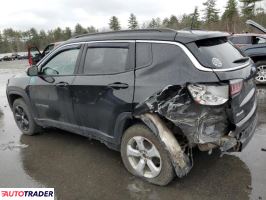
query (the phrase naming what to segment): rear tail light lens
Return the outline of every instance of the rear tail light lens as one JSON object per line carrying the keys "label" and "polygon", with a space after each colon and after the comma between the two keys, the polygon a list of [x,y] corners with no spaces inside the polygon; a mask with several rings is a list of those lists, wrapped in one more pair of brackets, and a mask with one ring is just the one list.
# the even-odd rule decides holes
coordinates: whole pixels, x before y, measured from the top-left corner
{"label": "rear tail light lens", "polygon": [[203,105],[221,105],[227,102],[229,98],[229,86],[227,85],[222,86],[199,84],[189,84],[188,87],[188,89],[194,100],[195,101],[200,104]]}
{"label": "rear tail light lens", "polygon": [[234,81],[230,81],[230,95],[233,96],[241,92],[243,85],[243,80],[232,80]]}

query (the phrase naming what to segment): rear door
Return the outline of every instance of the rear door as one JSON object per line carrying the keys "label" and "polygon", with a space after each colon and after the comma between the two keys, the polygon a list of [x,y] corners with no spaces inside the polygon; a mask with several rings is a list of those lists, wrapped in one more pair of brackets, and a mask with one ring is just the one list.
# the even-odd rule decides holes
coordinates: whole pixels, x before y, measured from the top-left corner
{"label": "rear door", "polygon": [[79,70],[79,74],[74,80],[72,90],[73,96],[74,114],[76,119],[78,119],[78,123],[82,128],[85,134],[96,134],[96,137],[100,137],[106,140],[114,138],[114,131],[116,122],[126,113],[130,113],[132,111],[132,107],[134,87],[134,69],[135,61],[134,57],[135,49],[134,42],[100,42],[87,44],[84,50],[81,66]]}

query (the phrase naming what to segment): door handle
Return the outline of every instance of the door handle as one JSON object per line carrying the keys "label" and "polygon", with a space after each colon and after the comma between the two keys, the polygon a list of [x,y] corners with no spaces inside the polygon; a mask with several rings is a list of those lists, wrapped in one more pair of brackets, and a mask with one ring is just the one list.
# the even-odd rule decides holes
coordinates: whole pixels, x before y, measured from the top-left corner
{"label": "door handle", "polygon": [[108,85],[108,86],[114,89],[125,89],[129,87],[129,85],[125,83],[117,82],[109,84]]}
{"label": "door handle", "polygon": [[69,85],[67,82],[60,82],[55,85],[58,87],[65,87]]}

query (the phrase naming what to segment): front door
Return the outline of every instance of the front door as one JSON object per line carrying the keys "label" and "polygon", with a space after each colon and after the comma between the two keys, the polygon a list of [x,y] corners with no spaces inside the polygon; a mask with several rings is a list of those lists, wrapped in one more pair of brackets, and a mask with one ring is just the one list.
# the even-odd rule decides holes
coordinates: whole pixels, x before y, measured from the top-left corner
{"label": "front door", "polygon": [[74,110],[75,117],[79,120],[79,125],[83,127],[85,134],[97,134],[97,137],[101,137],[109,139],[113,137],[116,122],[120,119],[123,114],[132,112],[132,107],[134,87],[134,42],[117,42],[115,43],[98,43],[88,44],[85,48],[81,65],[80,74],[74,80],[72,87]]}
{"label": "front door", "polygon": [[66,124],[75,124],[75,120],[73,116],[73,112],[72,99],[70,91],[70,88],[73,81],[78,59],[80,55],[80,46],[75,45],[63,48],[53,54],[49,60],[39,66],[39,76],[32,77],[30,82],[29,91],[30,98],[34,107],[37,112],[37,119],[46,122],[51,123],[56,126]]}

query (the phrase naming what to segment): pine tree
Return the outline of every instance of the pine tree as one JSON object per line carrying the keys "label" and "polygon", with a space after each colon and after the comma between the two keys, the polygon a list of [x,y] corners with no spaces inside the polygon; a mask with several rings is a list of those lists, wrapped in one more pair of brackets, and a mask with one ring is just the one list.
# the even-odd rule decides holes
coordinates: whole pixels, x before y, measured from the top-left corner
{"label": "pine tree", "polygon": [[5,51],[3,45],[3,40],[1,32],[0,33],[0,53],[3,53]]}
{"label": "pine tree", "polygon": [[213,23],[215,23],[219,21],[219,17],[218,15],[219,11],[216,7],[216,0],[208,0],[202,4],[205,6],[204,13],[204,18],[203,16],[204,22],[208,25],[209,25]]}
{"label": "pine tree", "polygon": [[178,29],[179,23],[179,22],[176,16],[175,15],[171,15],[171,16],[169,20],[169,24],[168,28],[177,29]]}
{"label": "pine tree", "polygon": [[78,23],[75,27],[74,35],[75,34],[76,35],[80,35],[88,33],[89,32]]}
{"label": "pine tree", "polygon": [[139,28],[138,27],[138,23],[136,17],[133,13],[131,13],[128,21],[128,28],[132,30]]}
{"label": "pine tree", "polygon": [[70,38],[71,38],[72,34],[72,32],[70,28],[68,27],[67,26],[63,32],[64,36],[64,40],[66,40]]}
{"label": "pine tree", "polygon": [[195,7],[194,11],[195,12],[191,14],[192,21],[191,24],[192,22],[191,26],[192,30],[194,28],[195,29],[199,29],[200,27],[201,22],[200,21],[199,17],[200,15],[199,14],[198,7]]}
{"label": "pine tree", "polygon": [[238,9],[237,8],[237,4],[236,0],[228,0],[227,4],[226,5],[225,10],[222,16],[222,20],[226,25],[226,30],[229,32],[235,32],[236,30],[235,26],[236,26],[237,21],[239,17]]}
{"label": "pine tree", "polygon": [[175,15],[171,15],[170,18],[164,18],[162,23],[161,26],[168,28],[174,29],[178,29],[179,23],[179,22],[176,16]]}
{"label": "pine tree", "polygon": [[190,30],[191,27],[193,15],[192,17],[193,14],[188,14],[190,15],[184,14],[183,15],[181,19],[180,26],[180,28],[189,28]]}
{"label": "pine tree", "polygon": [[153,17],[148,26],[150,28],[156,28],[157,24],[156,25],[156,21]]}
{"label": "pine tree", "polygon": [[110,29],[116,31],[121,29],[119,21],[117,17],[116,16],[112,16],[110,19],[109,26]]}
{"label": "pine tree", "polygon": [[261,1],[263,0],[239,0],[242,4],[241,10],[242,8],[242,14],[244,17],[244,18],[248,19],[252,19],[255,15],[255,6],[257,2]]}
{"label": "pine tree", "polygon": [[160,18],[155,18],[157,19],[153,18],[152,19],[149,24],[148,27],[149,28],[160,28],[161,26],[161,22]]}
{"label": "pine tree", "polygon": [[59,41],[63,40],[63,34],[62,29],[58,27],[59,28],[57,28],[53,31],[54,39],[55,41]]}
{"label": "pine tree", "polygon": [[163,19],[162,26],[165,28],[169,28],[169,19],[167,17]]}
{"label": "pine tree", "polygon": [[91,26],[87,28],[88,32],[90,33],[94,33],[98,32],[94,26]]}

